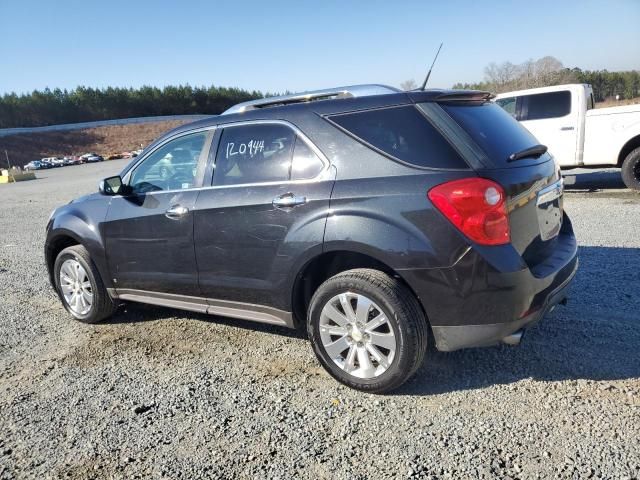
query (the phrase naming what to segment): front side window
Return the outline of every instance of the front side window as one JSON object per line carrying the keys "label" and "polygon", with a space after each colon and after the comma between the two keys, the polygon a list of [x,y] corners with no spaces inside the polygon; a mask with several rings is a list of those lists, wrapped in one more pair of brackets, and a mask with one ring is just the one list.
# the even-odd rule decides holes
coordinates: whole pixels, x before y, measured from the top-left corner
{"label": "front side window", "polygon": [[133,171],[130,178],[129,185],[134,193],[193,188],[199,175],[199,165],[203,166],[205,154],[204,150],[207,143],[207,132],[200,132],[179,137],[167,143],[146,157]]}
{"label": "front side window", "polygon": [[419,167],[460,169],[469,167],[447,141],[419,111],[413,105],[355,112],[345,114],[333,115],[329,119],[365,143],[393,158]]}
{"label": "front side window", "polygon": [[292,160],[292,153],[296,137],[295,132],[284,125],[276,124],[248,124],[244,125],[227,127],[223,130],[216,157],[213,184],[217,186],[272,182],[281,182],[289,180]]}
{"label": "front side window", "polygon": [[568,91],[553,92],[538,94],[527,95],[522,97],[523,101],[523,116],[522,120],[533,120],[555,118],[563,117],[569,114],[571,110],[571,93]]}

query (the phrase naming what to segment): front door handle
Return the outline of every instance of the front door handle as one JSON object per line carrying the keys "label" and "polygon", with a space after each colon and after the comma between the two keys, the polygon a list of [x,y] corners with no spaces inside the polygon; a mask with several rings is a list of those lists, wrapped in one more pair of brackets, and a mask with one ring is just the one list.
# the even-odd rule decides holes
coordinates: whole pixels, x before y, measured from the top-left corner
{"label": "front door handle", "polygon": [[574,130],[574,127],[572,126],[565,126],[560,128],[561,131],[570,131]]}
{"label": "front door handle", "polygon": [[167,218],[174,219],[179,219],[181,218],[188,213],[189,209],[186,207],[180,205],[176,205],[166,210],[165,215]]}
{"label": "front door handle", "polygon": [[289,208],[300,205],[304,204],[308,201],[306,197],[300,197],[296,196],[292,193],[288,193],[277,197],[273,199],[272,204],[274,207],[281,208]]}

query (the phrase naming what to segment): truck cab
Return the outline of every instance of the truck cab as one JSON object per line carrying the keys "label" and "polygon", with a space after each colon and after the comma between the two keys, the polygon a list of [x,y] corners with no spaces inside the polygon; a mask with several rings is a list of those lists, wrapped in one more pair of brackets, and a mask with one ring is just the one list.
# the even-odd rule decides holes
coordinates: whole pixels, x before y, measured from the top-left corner
{"label": "truck cab", "polygon": [[580,167],[586,168],[621,167],[623,182],[631,189],[640,190],[640,104],[595,109],[593,91],[589,84],[569,84],[501,93],[495,97],[495,102],[525,126],[542,144],[546,145],[562,169]]}
{"label": "truck cab", "polygon": [[498,95],[495,101],[538,138],[541,143],[547,146],[558,162],[561,167],[574,167],[583,164],[584,125],[587,111],[594,108],[593,92],[591,86],[577,84],[538,88],[511,92]]}

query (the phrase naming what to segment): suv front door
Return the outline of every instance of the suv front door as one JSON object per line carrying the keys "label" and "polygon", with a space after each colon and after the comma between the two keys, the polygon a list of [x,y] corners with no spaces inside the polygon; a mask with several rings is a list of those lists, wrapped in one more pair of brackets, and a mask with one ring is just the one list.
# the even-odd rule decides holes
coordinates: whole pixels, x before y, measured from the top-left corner
{"label": "suv front door", "polygon": [[145,292],[156,292],[199,296],[193,237],[193,210],[203,179],[213,130],[182,135],[166,142],[147,155],[125,176],[124,183],[129,186],[129,194],[112,196],[106,220],[103,227],[109,266],[115,287],[119,295],[139,295]]}
{"label": "suv front door", "polygon": [[294,264],[304,256],[304,252],[315,248],[320,254],[332,187],[335,175],[321,152],[296,130],[283,122],[255,122],[224,127],[216,152],[212,187],[203,189],[198,199],[195,214],[195,241],[200,287],[203,295],[209,299],[222,300],[270,306],[284,310],[288,309],[290,292],[286,285]]}

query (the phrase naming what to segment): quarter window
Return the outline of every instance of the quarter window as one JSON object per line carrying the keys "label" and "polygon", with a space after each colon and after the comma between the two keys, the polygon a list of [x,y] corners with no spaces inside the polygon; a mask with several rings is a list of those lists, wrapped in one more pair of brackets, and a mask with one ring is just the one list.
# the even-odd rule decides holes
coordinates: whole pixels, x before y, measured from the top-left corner
{"label": "quarter window", "polygon": [[522,97],[523,101],[523,116],[522,120],[531,120],[555,118],[562,117],[569,114],[571,110],[571,95],[569,91],[559,91],[539,94],[527,95]]}
{"label": "quarter window", "polygon": [[324,163],[322,161],[308,145],[299,137],[297,137],[294,150],[291,171],[291,180],[298,180],[311,179],[315,177],[321,172],[324,167]]}
{"label": "quarter window", "polygon": [[208,145],[207,138],[208,132],[201,132],[180,137],[167,143],[147,156],[133,171],[130,178],[129,185],[134,193],[148,193],[146,192],[191,188],[195,186],[200,175],[202,168],[205,164],[204,158],[206,158],[205,145]]}
{"label": "quarter window", "polygon": [[403,106],[356,112],[331,116],[329,119],[352,134],[365,143],[391,157],[420,167],[439,168],[451,168],[455,169],[468,168],[466,164],[453,148],[421,113],[413,106]]}
{"label": "quarter window", "polygon": [[291,129],[283,125],[273,124],[251,124],[228,127],[223,130],[217,153],[213,181],[213,185],[233,185],[250,183],[277,182],[289,180],[292,160],[292,153],[296,135]]}

